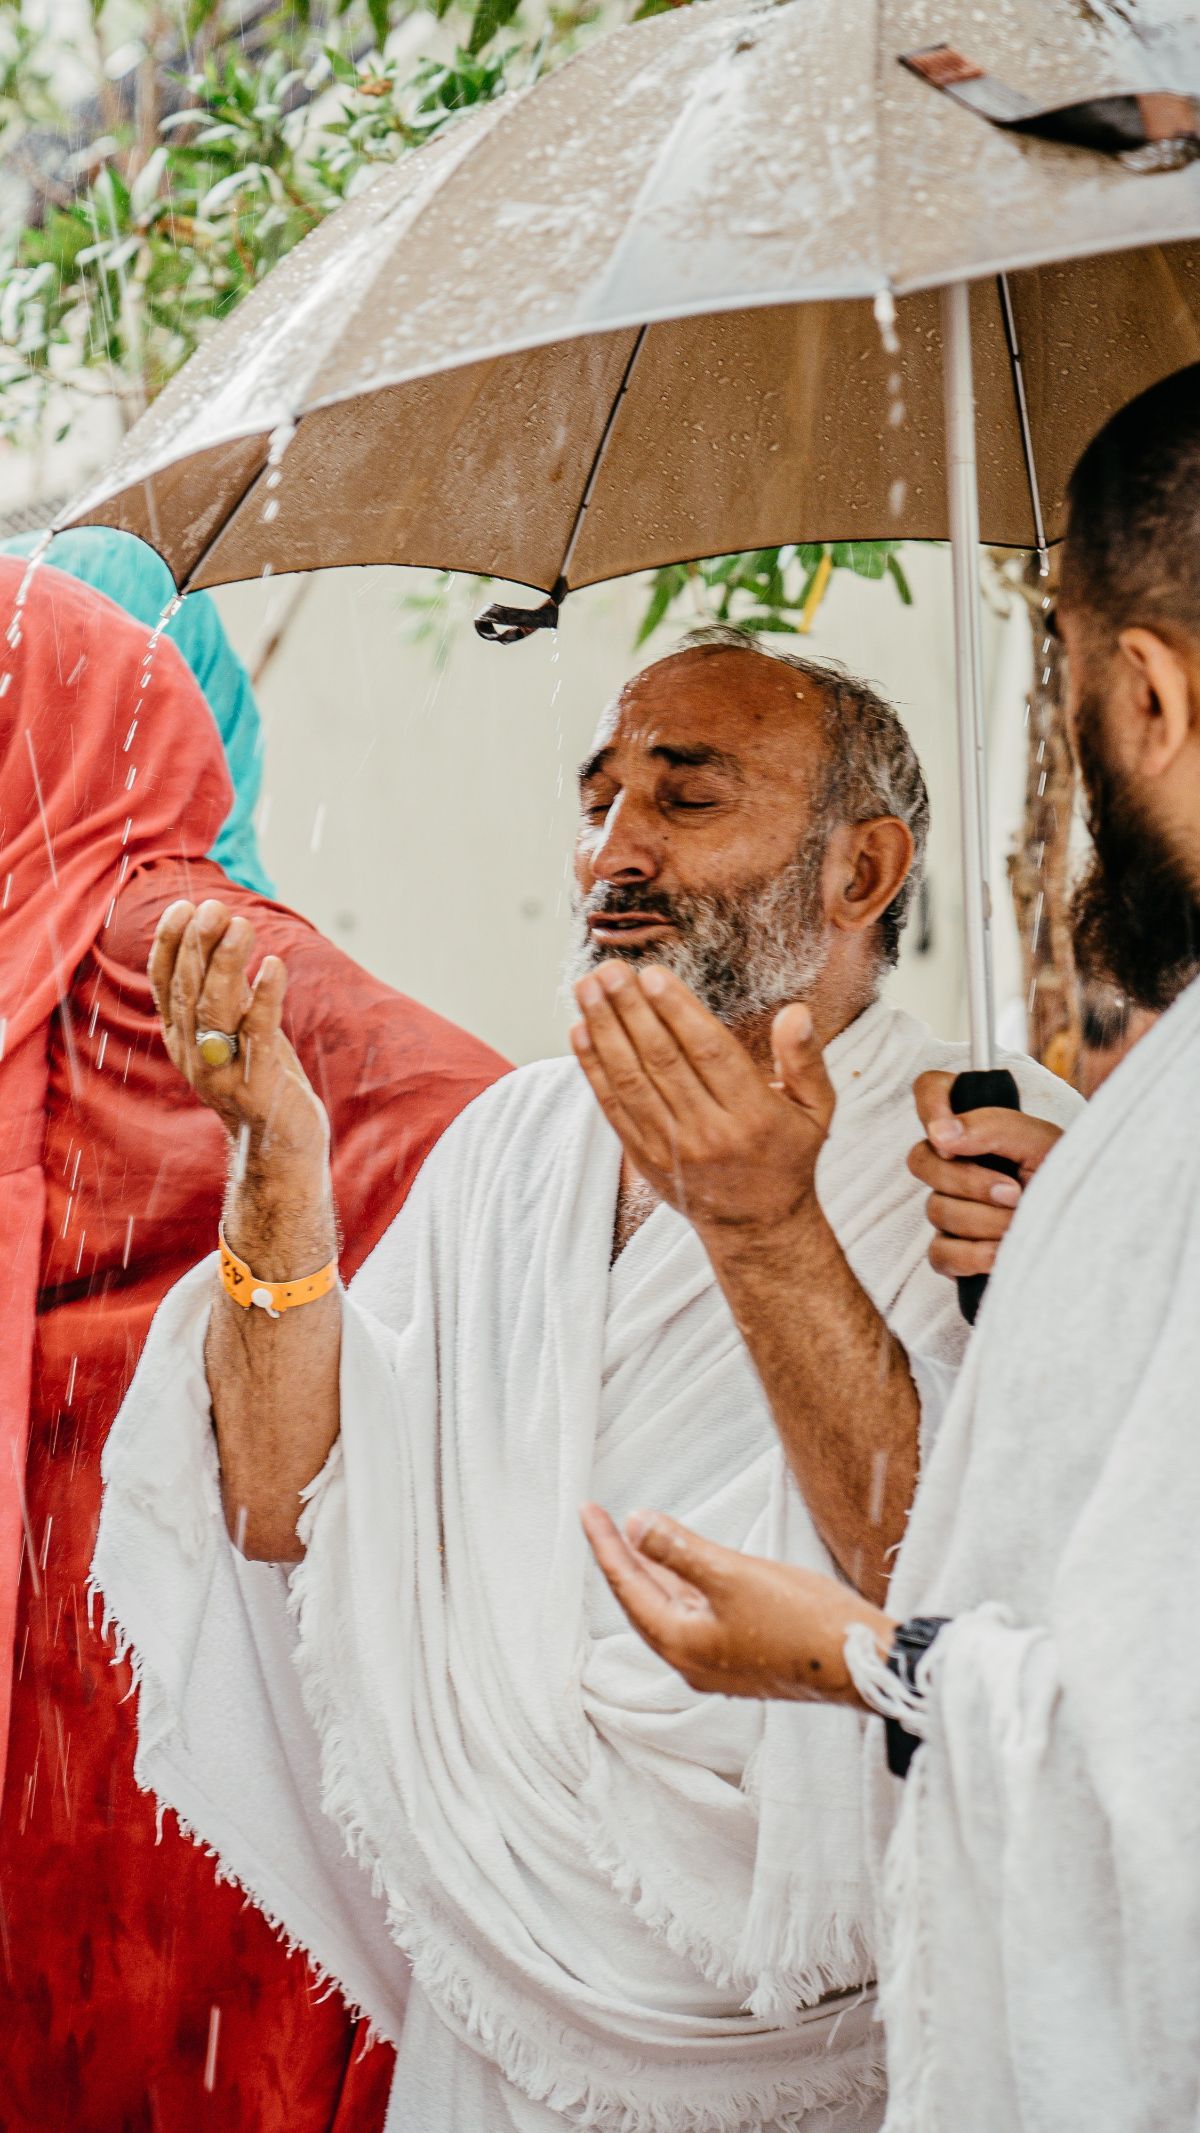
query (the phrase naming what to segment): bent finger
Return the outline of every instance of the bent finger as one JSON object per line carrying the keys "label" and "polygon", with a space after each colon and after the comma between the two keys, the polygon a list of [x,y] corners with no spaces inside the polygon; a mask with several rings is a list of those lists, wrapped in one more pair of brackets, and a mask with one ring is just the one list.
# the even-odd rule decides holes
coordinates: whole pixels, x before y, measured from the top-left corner
{"label": "bent finger", "polygon": [[735,1109],[750,1086],[759,1087],[759,1075],[741,1043],[696,996],[675,973],[653,965],[639,974],[639,987],[651,1004],[654,1012],[670,1032],[696,1078],[723,1110]]}
{"label": "bent finger", "polygon": [[596,1560],[617,1601],[642,1636],[660,1653],[672,1637],[679,1606],[666,1596],[647,1564],[643,1563],[602,1506],[590,1503],[581,1507],[581,1521]]}
{"label": "bent finger", "polygon": [[575,991],[587,1040],[602,1070],[609,1089],[638,1130],[656,1134],[670,1144],[675,1136],[675,1119],[641,1062],[610,995],[594,973],[577,983]]}
{"label": "bent finger", "polygon": [[207,966],[208,945],[201,929],[199,911],[195,911],[185,928],[179,944],[171,974],[168,995],[168,1019],[173,1029],[187,1045],[194,1043],[196,1027],[196,1009]]}
{"label": "bent finger", "polygon": [[931,1070],[919,1076],[913,1084],[914,1099],[921,1122],[928,1132],[932,1125],[954,1120],[950,1102],[950,1091],[955,1077],[948,1072]]}
{"label": "bent finger", "polygon": [[708,1541],[662,1512],[636,1511],[626,1520],[626,1530],[633,1547],[641,1554],[668,1567],[701,1593],[711,1598],[725,1590],[731,1566],[736,1566],[740,1560],[735,1552]]}
{"label": "bent finger", "polygon": [[634,1118],[619,1101],[605,1071],[586,1025],[581,1023],[571,1027],[569,1038],[576,1059],[588,1081],[598,1105],[636,1167],[644,1174],[647,1169],[661,1169],[664,1153],[669,1168],[672,1161],[669,1141],[664,1142],[656,1135],[647,1132],[640,1120]]}
{"label": "bent finger", "polygon": [[975,1163],[953,1160],[942,1156],[927,1142],[920,1142],[910,1152],[906,1162],[910,1173],[933,1191],[947,1198],[1013,1208],[1022,1196],[1018,1182]]}
{"label": "bent finger", "polygon": [[1026,1178],[1034,1173],[1061,1136],[1061,1129],[1050,1122],[1026,1113],[985,1106],[948,1122],[940,1120],[931,1121],[929,1129],[930,1138],[941,1153],[962,1159],[994,1154],[1017,1163]]}
{"label": "bent finger", "polygon": [[617,964],[602,968],[596,975],[646,1074],[672,1116],[682,1125],[698,1124],[714,1112],[714,1100],[667,1021],[658,1013],[653,987],[647,987],[646,980],[659,973],[634,973]]}
{"label": "bent finger", "polygon": [[989,1275],[994,1267],[998,1248],[997,1244],[962,1241],[936,1234],[929,1250],[929,1261],[935,1271],[953,1279],[974,1275]]}
{"label": "bent finger", "polygon": [[930,1223],[941,1235],[962,1240],[997,1243],[1002,1239],[1011,1223],[1013,1210],[1004,1206],[988,1205],[934,1193],[929,1196],[926,1212]]}
{"label": "bent finger", "polygon": [[247,1069],[252,1046],[264,1047],[272,1042],[280,1030],[283,1004],[287,986],[287,974],[285,966],[277,956],[269,955],[263,959],[250,991],[249,1003],[240,1021],[240,1034],[247,1057]]}
{"label": "bent finger", "polygon": [[158,922],[147,963],[147,972],[157,1013],[164,1026],[170,1023],[170,986],[179,949],[188,925],[194,915],[194,905],[180,898],[167,907]]}
{"label": "bent finger", "polygon": [[232,916],[211,950],[196,1005],[197,1025],[236,1034],[252,1001],[248,970],[254,946],[254,929],[248,920],[240,916]]}

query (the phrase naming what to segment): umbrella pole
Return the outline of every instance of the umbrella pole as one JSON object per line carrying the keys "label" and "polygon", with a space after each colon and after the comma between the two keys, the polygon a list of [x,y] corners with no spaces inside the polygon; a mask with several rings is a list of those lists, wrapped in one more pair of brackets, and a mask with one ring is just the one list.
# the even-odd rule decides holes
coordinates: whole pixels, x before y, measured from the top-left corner
{"label": "umbrella pole", "polygon": [[971,1061],[973,1069],[991,1069],[994,1055],[994,1018],[992,994],[991,899],[988,878],[988,819],[986,799],[986,740],[983,703],[979,509],[969,287],[962,281],[941,291],[947,476],[952,558],[966,973]]}

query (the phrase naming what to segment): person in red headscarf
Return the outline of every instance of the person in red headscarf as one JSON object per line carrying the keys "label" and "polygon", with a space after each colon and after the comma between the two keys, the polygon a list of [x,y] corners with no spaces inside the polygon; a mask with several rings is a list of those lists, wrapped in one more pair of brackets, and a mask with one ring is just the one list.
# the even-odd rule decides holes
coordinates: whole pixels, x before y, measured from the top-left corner
{"label": "person in red headscarf", "polygon": [[335,1182],[352,1272],[392,1220],[426,1154],[457,1112],[506,1069],[495,1053],[366,974],[287,908],[239,887],[205,854],[229,812],[232,793],[215,724],[182,658],[102,597],[44,565],[26,581],[21,564],[0,558],[0,716],[0,1314],[0,1744],[9,1748],[0,1819],[0,2130],[22,2133],[376,2133],[384,2115],[393,2054],[381,2045],[364,2053],[349,2015],[173,1825],[157,1830],[154,1803],[133,1784],[135,1725],[128,1667],[115,1664],[88,1609],[87,1579],[100,1503],[100,1452],[162,1294],[212,1246],[227,1165],[223,1130],[175,1073],[162,1046],[145,967],[156,923],[172,900],[215,897],[253,922],[258,950],[282,956],[289,970],[288,1033],[331,1117]]}

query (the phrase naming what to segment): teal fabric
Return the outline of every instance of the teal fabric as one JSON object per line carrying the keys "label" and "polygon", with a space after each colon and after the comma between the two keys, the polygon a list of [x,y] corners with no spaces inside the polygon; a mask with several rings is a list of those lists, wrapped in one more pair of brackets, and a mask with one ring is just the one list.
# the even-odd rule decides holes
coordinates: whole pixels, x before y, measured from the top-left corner
{"label": "teal fabric", "polygon": [[[166,632],[190,666],[218,727],[235,793],[234,804],[210,855],[235,882],[270,897],[275,889],[263,866],[253,818],[262,778],[262,737],[260,716],[247,671],[230,644],[214,602],[205,592],[190,593]],[[168,569],[153,549],[130,533],[96,527],[56,535],[46,558],[57,568],[94,587],[150,628],[156,623],[176,591]],[[0,553],[30,556],[41,535],[23,535],[0,544]]]}

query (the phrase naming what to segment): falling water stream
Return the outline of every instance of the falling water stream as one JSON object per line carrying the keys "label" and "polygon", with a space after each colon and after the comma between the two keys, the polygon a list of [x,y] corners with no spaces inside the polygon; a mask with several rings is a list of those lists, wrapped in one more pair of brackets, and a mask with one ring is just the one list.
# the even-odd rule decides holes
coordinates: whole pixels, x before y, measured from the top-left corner
{"label": "falling water stream", "polygon": [[[888,405],[887,423],[890,430],[898,431],[906,421],[907,410],[903,395],[903,376],[899,364],[901,345],[897,325],[897,313],[895,299],[890,288],[885,287],[878,292],[874,304],[874,313],[884,352],[891,360],[893,366],[887,377]],[[898,477],[889,485],[888,508],[893,519],[898,520],[903,512],[907,496],[907,483]]]}

